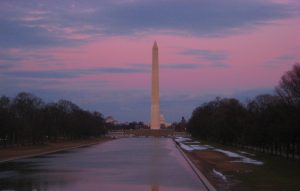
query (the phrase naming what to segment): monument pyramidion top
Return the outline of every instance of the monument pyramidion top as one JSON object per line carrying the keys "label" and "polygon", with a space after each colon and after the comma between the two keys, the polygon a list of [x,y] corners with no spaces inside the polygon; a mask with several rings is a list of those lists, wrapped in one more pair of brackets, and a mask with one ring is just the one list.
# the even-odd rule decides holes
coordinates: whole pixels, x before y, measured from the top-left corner
{"label": "monument pyramidion top", "polygon": [[153,50],[154,48],[157,49],[158,49],[158,46],[156,40],[155,41],[153,46]]}

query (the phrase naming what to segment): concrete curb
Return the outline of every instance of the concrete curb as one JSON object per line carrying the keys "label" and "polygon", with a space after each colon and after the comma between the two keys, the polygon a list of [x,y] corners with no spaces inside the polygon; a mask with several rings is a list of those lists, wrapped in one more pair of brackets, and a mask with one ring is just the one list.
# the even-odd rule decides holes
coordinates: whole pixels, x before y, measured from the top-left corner
{"label": "concrete curb", "polygon": [[188,163],[192,169],[196,174],[200,180],[204,185],[207,189],[209,191],[217,191],[216,189],[208,180],[199,170],[195,165],[188,157],[180,147],[175,141],[173,138],[174,143],[175,143],[177,148],[183,156]]}
{"label": "concrete curb", "polygon": [[97,143],[93,143],[78,145],[79,146],[68,147],[64,148],[51,151],[44,152],[40,153],[33,154],[21,156],[8,158],[9,159],[0,160],[0,164],[1,163],[9,162],[21,159],[29,158],[45,155],[59,152],[63,151],[70,150],[82,147],[90,146],[95,145],[100,143],[98,141]]}

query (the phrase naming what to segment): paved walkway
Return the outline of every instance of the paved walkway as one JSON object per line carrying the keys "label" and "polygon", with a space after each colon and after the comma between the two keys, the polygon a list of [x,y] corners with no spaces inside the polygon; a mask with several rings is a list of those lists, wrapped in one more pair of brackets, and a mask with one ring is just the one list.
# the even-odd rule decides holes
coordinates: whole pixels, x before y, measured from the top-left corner
{"label": "paved walkway", "polygon": [[178,150],[173,141],[169,138],[125,138],[115,140],[85,148],[79,148],[64,152],[32,158],[19,160],[11,162],[0,164],[0,190],[8,189],[15,190],[79,190],[140,191],[196,191],[206,190],[204,186]]}

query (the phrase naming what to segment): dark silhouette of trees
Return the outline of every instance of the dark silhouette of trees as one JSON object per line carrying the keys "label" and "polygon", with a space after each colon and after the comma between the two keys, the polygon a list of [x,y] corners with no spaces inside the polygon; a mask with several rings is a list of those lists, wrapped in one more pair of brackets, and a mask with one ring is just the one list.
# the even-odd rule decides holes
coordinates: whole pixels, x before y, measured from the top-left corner
{"label": "dark silhouette of trees", "polygon": [[21,92],[14,98],[10,98],[3,95],[0,99],[0,146],[19,145],[46,144],[48,141],[69,140],[100,136],[106,133],[104,120],[102,114],[97,112],[91,112],[83,110],[75,104],[66,100],[61,100],[56,103],[49,103],[45,104],[42,99],[35,96],[29,93]]}
{"label": "dark silhouette of trees", "polygon": [[148,129],[150,127],[148,126],[141,121],[137,122],[138,121],[134,121],[130,122],[115,124],[106,124],[110,126],[109,127],[108,129],[111,131],[128,130],[144,129]]}
{"label": "dark silhouette of trees", "polygon": [[293,69],[287,72],[282,76],[278,86],[276,88],[276,92],[286,103],[293,104],[300,104],[300,63],[293,65]]}
{"label": "dark silhouette of trees", "polygon": [[187,123],[186,119],[182,116],[180,122],[173,122],[170,127],[167,128],[170,129],[171,129],[177,132],[186,132],[187,130]]}
{"label": "dark silhouette of trees", "polygon": [[300,69],[300,64],[295,64],[292,70],[284,74],[275,90],[276,94],[272,95],[266,94],[257,96],[246,104],[241,104],[237,99],[225,99],[217,98],[196,108],[193,112],[191,117],[188,122],[188,129],[193,136],[204,140],[216,142],[223,144],[245,147],[277,155],[300,158]]}
{"label": "dark silhouette of trees", "polygon": [[208,103],[204,104],[196,109],[193,113],[191,118],[188,124],[189,130],[193,136],[195,136],[201,139],[216,141],[225,144],[232,144],[242,140],[243,137],[238,136],[244,131],[245,126],[244,122],[247,117],[247,112],[245,108],[238,100],[234,99],[224,99],[216,98],[215,100]]}

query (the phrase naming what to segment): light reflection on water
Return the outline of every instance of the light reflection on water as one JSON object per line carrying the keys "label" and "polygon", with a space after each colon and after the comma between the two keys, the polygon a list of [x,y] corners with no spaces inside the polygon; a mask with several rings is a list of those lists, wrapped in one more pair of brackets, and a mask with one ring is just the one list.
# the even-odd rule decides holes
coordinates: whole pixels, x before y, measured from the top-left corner
{"label": "light reflection on water", "polygon": [[0,190],[75,190],[118,190],[143,191],[141,190],[154,191],[183,191],[204,190],[203,186],[194,173],[190,168],[175,146],[172,140],[167,138],[124,138],[85,148],[74,149],[70,151],[10,162],[0,164]]}

